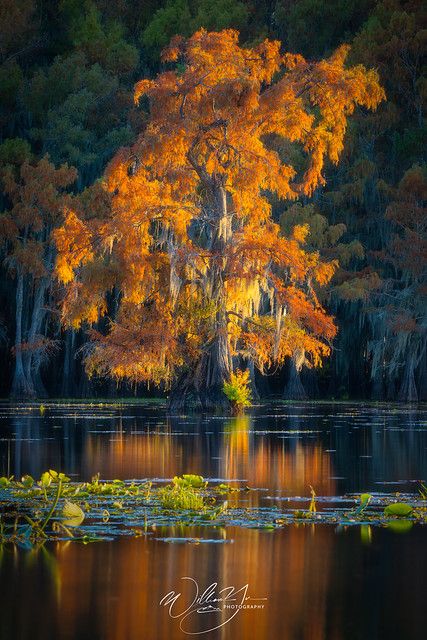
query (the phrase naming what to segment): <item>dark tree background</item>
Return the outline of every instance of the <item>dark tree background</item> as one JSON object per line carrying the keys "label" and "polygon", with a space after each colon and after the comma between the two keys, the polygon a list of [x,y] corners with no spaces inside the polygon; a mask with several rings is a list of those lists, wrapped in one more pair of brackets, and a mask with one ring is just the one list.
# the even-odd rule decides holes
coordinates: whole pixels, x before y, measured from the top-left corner
{"label": "dark tree background", "polygon": [[[285,231],[291,223],[307,222],[310,226],[309,243],[326,256],[338,258],[341,265],[322,301],[337,318],[339,329],[332,356],[320,371],[299,370],[291,360],[284,369],[257,381],[258,392],[290,398],[347,397],[410,401],[427,400],[427,269],[426,74],[427,8],[423,0],[159,0],[43,0],[0,0],[0,212],[1,267],[0,290],[0,394],[23,397],[146,394],[148,390],[97,380],[88,380],[81,365],[86,337],[81,330],[61,330],[58,307],[61,292],[52,275],[55,249],[51,235],[66,199],[82,193],[99,178],[112,155],[145,127],[145,107],[133,105],[133,84],[137,78],[154,76],[160,69],[160,51],[174,34],[190,35],[199,27],[215,30],[231,27],[240,30],[242,43],[252,44],[266,37],[282,40],[283,48],[313,58],[324,57],[342,42],[351,44],[350,62],[377,68],[388,98],[375,113],[362,113],[351,122],[341,163],[327,170],[327,186],[295,204],[273,203],[276,218]],[[108,313],[113,317],[118,301],[112,293]]]}

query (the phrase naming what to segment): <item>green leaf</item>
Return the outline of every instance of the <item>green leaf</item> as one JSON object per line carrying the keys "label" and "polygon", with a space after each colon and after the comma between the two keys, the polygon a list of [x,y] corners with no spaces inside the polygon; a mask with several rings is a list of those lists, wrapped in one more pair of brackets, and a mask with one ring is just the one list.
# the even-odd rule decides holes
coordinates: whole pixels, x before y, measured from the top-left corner
{"label": "green leaf", "polygon": [[34,480],[30,475],[26,475],[22,477],[21,481],[25,488],[29,489],[30,488],[34,485]]}
{"label": "green leaf", "polygon": [[175,476],[173,479],[173,484],[184,487],[201,488],[205,488],[207,483],[204,481],[203,477],[199,475],[189,474],[185,474],[180,477]]}
{"label": "green leaf", "polygon": [[360,497],[360,505],[365,507],[370,501],[372,497],[372,495],[368,493],[362,493]]}
{"label": "green leaf", "polygon": [[65,519],[63,522],[64,525],[72,527],[77,527],[81,525],[84,520],[85,516],[83,511],[80,506],[75,503],[70,502],[66,501],[62,510],[62,514]]}
{"label": "green leaf", "polygon": [[384,515],[389,516],[394,516],[405,517],[410,515],[413,511],[413,507],[409,504],[405,503],[393,503],[384,508]]}
{"label": "green leaf", "polygon": [[42,488],[48,488],[50,485],[52,481],[52,477],[50,473],[51,472],[44,472],[41,477],[39,484]]}

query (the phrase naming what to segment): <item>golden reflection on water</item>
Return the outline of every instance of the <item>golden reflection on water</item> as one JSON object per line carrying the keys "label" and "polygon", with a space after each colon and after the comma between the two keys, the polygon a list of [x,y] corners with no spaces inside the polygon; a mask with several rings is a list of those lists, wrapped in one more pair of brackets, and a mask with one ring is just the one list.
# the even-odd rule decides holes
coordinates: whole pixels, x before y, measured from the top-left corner
{"label": "golden reflection on water", "polygon": [[[280,438],[269,438],[254,433],[253,425],[249,415],[228,419],[220,433],[219,451],[209,450],[203,437],[194,437],[193,433],[174,433],[170,426],[162,425],[143,434],[120,430],[111,436],[107,442],[96,434],[88,434],[83,453],[83,469],[100,472],[103,478],[170,478],[177,474],[188,473],[197,473],[205,476],[244,480],[249,486],[284,491],[288,495],[309,495],[309,484],[314,486],[318,495],[332,495],[335,491],[334,472],[330,455],[318,441]],[[250,499],[255,501],[255,493]]]}
{"label": "golden reflection on water", "polygon": [[[267,638],[298,638],[302,640],[331,640],[326,634],[326,604],[333,539],[328,528],[290,527],[273,535],[263,531],[230,529],[224,534],[235,542],[228,544],[169,544],[161,541],[137,540],[122,540],[116,543],[91,545],[84,548],[76,544],[58,545],[56,554],[60,588],[57,597],[58,625],[61,637],[77,638],[83,622],[91,629],[96,629],[96,636],[108,640],[182,639],[186,637],[179,629],[179,622],[170,618],[166,609],[158,605],[162,596],[170,590],[186,592],[182,576],[192,576],[203,590],[215,581],[220,587],[249,585],[249,596],[267,598],[264,609],[239,612],[236,617],[216,632],[199,637],[228,639]],[[202,616],[195,614],[191,631],[201,630],[205,621]],[[217,623],[225,618],[223,612],[215,619]]]}
{"label": "golden reflection on water", "polygon": [[[170,618],[167,610],[159,605],[161,598],[171,590],[190,595],[184,587],[183,576],[189,576],[197,580],[201,591],[217,581],[219,588],[249,584],[249,595],[255,598],[267,597],[264,610],[242,610],[235,618],[215,632],[196,636],[208,640],[345,640],[355,639],[390,640],[423,638],[425,619],[423,604],[427,583],[420,564],[425,543],[423,530],[415,528],[403,537],[381,529],[372,530],[373,543],[368,545],[357,526],[337,535],[332,526],[289,525],[273,532],[249,529],[230,528],[223,530],[197,528],[158,530],[148,537],[119,539],[114,542],[83,545],[76,542],[48,545],[48,549],[28,552],[11,547],[0,549],[0,582],[2,589],[0,604],[0,638],[10,640],[170,640],[182,640],[191,637],[180,632],[178,620]],[[184,534],[194,537],[216,536],[229,543],[174,544],[155,539],[169,535],[180,536]],[[194,620],[187,630],[199,631],[206,627],[204,615],[194,614]],[[220,613],[218,622],[225,621],[224,613]]]}
{"label": "golden reflection on water", "polygon": [[[416,527],[404,536],[365,526],[337,535],[333,527],[302,525],[270,531],[231,528],[223,529],[181,528],[177,526],[135,539],[123,538],[111,543],[59,543],[39,552],[0,548],[0,638],[30,640],[186,640],[176,620],[172,620],[158,602],[170,590],[184,591],[181,577],[192,576],[202,589],[217,581],[220,587],[249,585],[249,595],[269,598],[263,610],[243,611],[216,632],[196,637],[209,640],[326,640],[418,638],[424,626],[425,572],[420,570],[425,541]],[[313,432],[300,436],[285,431],[264,435],[256,430],[261,421],[245,416],[208,423],[196,420],[160,420],[148,425],[137,420],[115,430],[93,431],[92,423],[80,432],[67,425],[66,438],[53,441],[49,459],[42,457],[43,467],[71,469],[74,458],[78,456],[81,475],[86,478],[99,471],[103,478],[169,478],[182,473],[198,473],[207,477],[243,479],[251,488],[266,488],[268,492],[254,491],[231,494],[230,502],[237,500],[255,505],[276,491],[285,496],[308,495],[311,484],[319,495],[337,494],[333,456]],[[377,464],[375,477],[423,477],[422,448],[406,434],[392,433],[390,442],[403,445],[377,451],[376,459],[389,463],[386,474]],[[177,544],[154,539],[167,536],[216,537],[225,543]],[[37,439],[22,445],[22,458],[30,449],[29,460],[37,445]],[[197,616],[192,631],[201,630],[202,617]],[[366,441],[356,454],[369,452]],[[382,437],[371,432],[377,447]],[[346,448],[348,464],[352,461]]]}
{"label": "golden reflection on water", "polygon": [[246,479],[250,487],[255,487],[286,491],[287,495],[307,495],[310,484],[315,487],[318,494],[332,494],[335,489],[335,482],[331,477],[333,472],[330,454],[324,451],[320,443],[307,442],[303,444],[297,439],[290,450],[285,439],[269,439],[254,435],[251,429],[251,419],[247,416],[241,416],[230,422],[225,431],[222,446],[222,473],[224,477]]}
{"label": "golden reflection on water", "polygon": [[[83,636],[111,640],[184,640],[187,636],[180,631],[178,621],[170,618],[167,611],[157,603],[168,590],[183,590],[182,576],[191,576],[197,580],[202,590],[215,581],[222,587],[249,585],[249,595],[269,598],[263,610],[243,611],[217,631],[196,637],[203,639],[237,640],[251,638],[297,638],[301,640],[332,640],[325,633],[326,602],[334,532],[330,530],[301,525],[274,532],[233,528],[216,530],[170,528],[166,531],[155,531],[151,537],[82,546],[77,543],[59,543],[52,554],[42,556],[43,580],[50,583],[49,615],[54,617],[57,637],[75,639]],[[286,495],[308,495],[311,483],[319,494],[333,493],[335,489],[330,456],[316,440],[268,438],[254,432],[253,423],[249,415],[226,420],[210,447],[202,436],[195,437],[192,431],[176,433],[168,423],[155,426],[145,432],[119,429],[106,437],[87,433],[83,448],[82,468],[92,473],[99,470],[103,478],[169,478],[178,473],[199,473],[206,476],[245,480],[248,486],[282,492]],[[153,540],[157,536],[220,538],[233,542],[209,544],[174,544]],[[231,506],[236,500],[255,507],[267,494],[260,490],[229,495]],[[193,631],[198,631],[204,618],[195,614]]]}

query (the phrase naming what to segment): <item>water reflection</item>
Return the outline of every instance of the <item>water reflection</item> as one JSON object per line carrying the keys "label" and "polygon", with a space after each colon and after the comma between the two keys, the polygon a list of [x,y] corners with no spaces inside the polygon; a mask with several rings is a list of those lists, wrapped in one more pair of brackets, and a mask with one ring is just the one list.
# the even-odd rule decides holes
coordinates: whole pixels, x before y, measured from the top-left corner
{"label": "water reflection", "polygon": [[[161,597],[171,589],[186,592],[181,577],[190,575],[204,588],[216,581],[222,586],[249,584],[249,593],[256,597],[268,597],[264,610],[243,611],[217,631],[199,637],[227,640],[259,639],[308,640],[397,639],[414,640],[422,637],[421,630],[424,623],[423,602],[427,581],[426,574],[417,570],[418,553],[425,540],[418,528],[403,538],[383,530],[374,530],[372,545],[363,544],[358,529],[353,529],[337,536],[331,527],[299,526],[272,533],[250,530],[228,530],[227,535],[234,539],[234,544],[190,545],[175,545],[148,539],[124,539],[111,543],[88,545],[60,543],[43,552],[21,553],[6,552],[0,565],[1,584],[10,588],[2,589],[0,631],[1,638],[124,640],[181,640],[186,637],[179,629],[178,621],[170,618],[166,609],[158,605]],[[190,630],[197,631],[205,627],[203,616],[195,614]],[[218,621],[224,620],[224,614],[219,614]]]}
{"label": "water reflection", "polygon": [[[330,454],[325,451],[321,443],[309,440],[305,442],[296,437],[291,440],[256,435],[252,419],[248,415],[230,419],[224,429],[221,451],[220,477],[245,479],[250,487],[267,488],[271,491],[276,490],[291,496],[306,495],[310,485],[315,486],[318,493],[324,495],[334,495],[336,486]],[[251,493],[248,497],[253,504],[259,494]]]}
{"label": "water reflection", "polygon": [[20,477],[27,472],[37,477],[46,468],[60,469],[79,478],[88,479],[98,471],[102,478],[169,478],[182,473],[197,473],[209,478],[240,479],[250,485],[281,491],[288,495],[307,495],[308,485],[313,485],[320,496],[352,491],[379,490],[392,483],[392,488],[427,476],[427,433],[425,409],[397,411],[393,408],[349,405],[303,404],[263,407],[246,416],[233,418],[192,416],[168,417],[162,409],[145,406],[68,407],[59,405],[49,406],[43,416],[36,407],[22,407],[0,406],[0,473]]}
{"label": "water reflection", "polygon": [[[183,640],[186,636],[158,603],[165,592],[182,588],[182,576],[193,576],[203,588],[216,581],[222,586],[249,584],[251,595],[269,597],[265,610],[244,611],[216,632],[198,637],[213,640],[279,639],[290,640],[415,640],[424,636],[423,629],[427,575],[422,569],[426,549],[424,528],[417,526],[400,535],[391,530],[365,527],[338,531],[329,526],[299,525],[271,532],[257,530],[184,528],[159,529],[149,536],[99,544],[59,543],[31,553],[0,547],[0,638],[79,640]],[[86,480],[99,471],[102,478],[168,478],[181,473],[198,473],[210,478],[244,480],[249,486],[267,489],[234,494],[231,500],[270,505],[269,497],[308,495],[310,483],[319,495],[335,495],[348,491],[415,489],[411,481],[427,478],[427,433],[426,408],[301,403],[294,405],[270,405],[240,418],[187,416],[167,417],[162,408],[149,406],[81,406],[49,405],[43,416],[35,406],[0,405],[0,475],[13,473],[17,478],[28,472],[36,477],[49,467]],[[160,539],[169,536],[214,537],[227,543],[207,544],[170,544]],[[193,632],[202,629],[202,620],[195,616]]]}

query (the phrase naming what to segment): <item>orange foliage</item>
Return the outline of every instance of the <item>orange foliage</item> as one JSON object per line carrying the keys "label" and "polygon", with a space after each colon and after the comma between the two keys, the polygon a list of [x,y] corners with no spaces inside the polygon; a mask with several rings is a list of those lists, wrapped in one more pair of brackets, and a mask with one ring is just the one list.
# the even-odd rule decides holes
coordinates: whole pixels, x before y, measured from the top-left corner
{"label": "orange foliage", "polygon": [[[282,199],[295,199],[324,183],[323,170],[326,159],[337,162],[344,143],[347,118],[359,104],[373,109],[385,97],[376,73],[360,67],[345,68],[348,47],[341,47],[329,59],[309,63],[300,56],[280,53],[280,42],[266,40],[252,49],[240,47],[236,30],[209,33],[202,29],[188,39],[175,37],[163,54],[163,61],[180,64],[151,80],[142,79],[135,87],[135,101],[147,100],[151,114],[146,128],[131,148],[121,149],[108,166],[102,185],[110,201],[103,212],[94,212],[94,197],[79,211],[71,211],[63,228],[55,234],[59,251],[57,270],[59,278],[70,286],[64,313],[73,322],[95,319],[94,303],[101,312],[107,308],[99,293],[115,287],[121,294],[121,307],[106,337],[93,332],[95,347],[89,358],[89,370],[111,375],[149,381],[171,380],[178,367],[197,362],[205,348],[226,332],[230,354],[250,355],[261,368],[302,349],[316,366],[327,353],[336,328],[319,304],[314,289],[330,281],[337,263],[323,263],[318,253],[303,250],[308,228],[297,225],[289,238],[281,236],[279,225],[273,222],[267,193],[274,192]],[[301,175],[267,143],[271,135],[301,146],[307,157],[306,169]]]}
{"label": "orange foliage", "polygon": [[53,250],[52,230],[62,222],[64,208],[71,200],[64,190],[74,182],[77,176],[76,170],[65,164],[56,169],[47,156],[34,164],[25,161],[20,168],[17,176],[11,168],[6,169],[1,176],[5,193],[12,204],[11,209],[0,216],[0,237],[8,246],[6,262],[12,271],[30,274],[35,278],[46,276],[49,270],[49,263],[52,259],[49,255]]}

